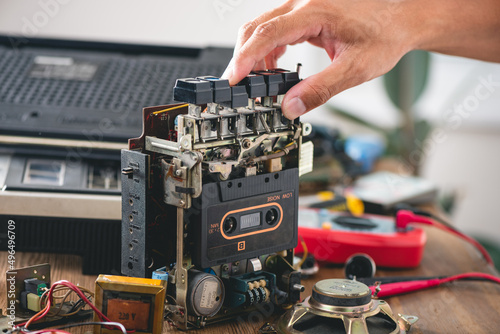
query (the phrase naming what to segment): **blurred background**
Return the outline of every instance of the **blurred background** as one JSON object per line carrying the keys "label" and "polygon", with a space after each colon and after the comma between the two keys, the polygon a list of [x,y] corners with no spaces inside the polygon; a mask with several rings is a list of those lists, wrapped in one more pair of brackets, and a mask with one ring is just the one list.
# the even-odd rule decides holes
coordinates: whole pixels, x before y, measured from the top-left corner
{"label": "blurred background", "polygon": [[[435,54],[413,53],[388,76],[376,79],[335,96],[325,105],[305,116],[304,120],[337,128],[346,136],[366,135],[384,144],[387,148],[385,154],[400,162],[404,173],[415,173],[436,183],[440,190],[440,197],[455,226],[497,249],[500,244],[500,229],[496,211],[499,199],[500,176],[500,64],[495,64]],[[234,46],[239,26],[265,11],[279,5],[282,1],[207,0],[185,1],[151,0],[142,2],[129,0],[46,0],[30,1],[0,0],[0,33],[26,36],[165,45],[196,46]],[[306,44],[290,47],[278,66],[293,70],[298,62],[302,63],[302,78],[315,73],[328,65],[329,59],[323,50]]]}

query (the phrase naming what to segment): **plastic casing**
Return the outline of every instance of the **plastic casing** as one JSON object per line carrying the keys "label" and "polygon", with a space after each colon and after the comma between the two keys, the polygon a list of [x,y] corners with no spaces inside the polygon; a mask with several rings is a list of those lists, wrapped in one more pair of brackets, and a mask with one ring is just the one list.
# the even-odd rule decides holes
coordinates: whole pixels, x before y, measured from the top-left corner
{"label": "plastic casing", "polygon": [[[420,263],[422,259],[426,240],[426,235],[423,229],[415,228],[402,232],[398,232],[394,229],[389,232],[373,232],[354,230],[344,230],[316,228],[300,226],[300,219],[298,231],[299,241],[302,237],[308,248],[308,252],[314,255],[317,261],[344,264],[349,257],[357,253],[364,253],[372,257],[378,267],[399,268],[410,268],[417,267]],[[375,218],[375,221],[382,220],[390,221],[394,224],[394,219],[389,217],[370,215],[365,215],[362,217],[371,218]],[[295,251],[299,254],[304,252],[300,240]]]}

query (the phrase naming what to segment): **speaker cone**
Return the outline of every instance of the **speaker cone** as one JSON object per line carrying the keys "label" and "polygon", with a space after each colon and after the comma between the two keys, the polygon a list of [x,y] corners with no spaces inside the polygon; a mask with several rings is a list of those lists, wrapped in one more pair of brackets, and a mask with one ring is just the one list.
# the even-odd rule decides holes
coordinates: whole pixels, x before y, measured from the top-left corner
{"label": "speaker cone", "polygon": [[345,279],[328,279],[317,282],[313,288],[312,295],[304,300],[304,302],[297,304],[279,319],[276,328],[278,333],[307,334],[331,333],[338,334],[400,334],[408,332],[412,324],[418,320],[416,316],[395,315],[388,304],[384,301],[371,298],[371,291],[364,283]]}

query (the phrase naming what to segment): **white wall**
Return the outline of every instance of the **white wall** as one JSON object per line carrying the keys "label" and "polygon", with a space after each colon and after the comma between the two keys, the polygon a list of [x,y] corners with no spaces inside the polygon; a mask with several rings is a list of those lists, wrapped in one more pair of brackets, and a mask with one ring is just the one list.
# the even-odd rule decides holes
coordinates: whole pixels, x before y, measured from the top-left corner
{"label": "white wall", "polygon": [[236,39],[238,27],[261,13],[280,4],[280,0],[258,0],[254,1],[234,0],[193,0],[189,1],[169,0],[150,0],[146,1],[128,0],[36,0],[32,1],[0,0],[0,32],[8,31],[26,34],[84,39],[124,41],[144,43],[190,45],[188,46],[219,45],[233,45]]}

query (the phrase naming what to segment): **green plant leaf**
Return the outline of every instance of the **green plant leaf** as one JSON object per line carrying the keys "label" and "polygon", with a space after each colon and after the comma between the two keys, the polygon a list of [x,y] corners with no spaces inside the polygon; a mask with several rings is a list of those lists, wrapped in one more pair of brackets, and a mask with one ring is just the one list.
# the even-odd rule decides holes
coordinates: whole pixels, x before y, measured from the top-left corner
{"label": "green plant leaf", "polygon": [[396,66],[384,76],[384,85],[388,95],[394,105],[399,109],[403,111],[408,110],[417,100],[421,95],[425,88],[428,76],[430,57],[428,52],[420,50],[415,50],[403,56]]}

